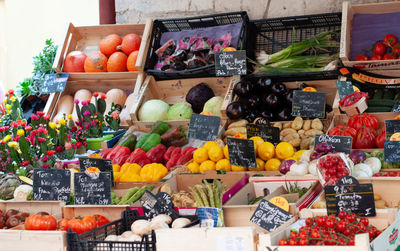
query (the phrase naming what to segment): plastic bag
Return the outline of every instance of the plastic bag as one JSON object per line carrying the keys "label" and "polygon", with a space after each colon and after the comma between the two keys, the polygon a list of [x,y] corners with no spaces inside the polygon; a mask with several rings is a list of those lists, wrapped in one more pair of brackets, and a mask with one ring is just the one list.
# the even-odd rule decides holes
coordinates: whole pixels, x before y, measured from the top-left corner
{"label": "plastic bag", "polygon": [[327,185],[335,185],[340,178],[344,176],[348,176],[351,175],[352,166],[352,162],[348,159],[344,153],[330,153],[325,155],[318,159],[317,164],[317,168],[319,177],[322,185],[326,186]]}

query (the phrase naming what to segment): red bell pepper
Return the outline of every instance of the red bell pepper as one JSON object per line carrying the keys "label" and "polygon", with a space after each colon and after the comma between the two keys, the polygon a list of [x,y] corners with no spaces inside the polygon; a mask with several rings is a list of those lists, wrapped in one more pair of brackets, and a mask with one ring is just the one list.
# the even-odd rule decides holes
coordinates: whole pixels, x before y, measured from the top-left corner
{"label": "red bell pepper", "polygon": [[107,156],[107,154],[111,152],[113,149],[114,148],[106,148],[108,149],[104,149],[99,152],[99,154],[102,158],[106,158],[104,157]]}
{"label": "red bell pepper", "polygon": [[193,153],[196,149],[197,151],[197,148],[191,147],[190,146],[185,148],[184,148],[181,153],[183,154],[181,155],[185,155],[187,153]]}
{"label": "red bell pepper", "polygon": [[167,150],[165,146],[161,144],[158,144],[158,145],[150,149],[146,154],[146,155],[150,160],[153,163],[161,163],[163,159],[163,156],[164,154]]}
{"label": "red bell pepper", "polygon": [[170,159],[166,164],[166,168],[169,170],[173,167],[177,165],[177,163],[181,156],[182,156],[180,152],[176,152],[173,156],[172,154]]}
{"label": "red bell pepper", "polygon": [[128,163],[136,163],[140,165],[140,166],[144,166],[145,164],[149,164],[151,163],[150,159],[146,156],[146,152],[142,149],[141,148],[137,148],[132,152],[126,161]]}
{"label": "red bell pepper", "polygon": [[113,159],[119,150],[122,146],[118,145],[119,146],[115,146],[104,158],[109,159]]}
{"label": "red bell pepper", "polygon": [[119,158],[120,156],[127,155],[129,156],[130,154],[131,153],[129,148],[128,147],[120,146],[120,147],[118,151],[114,156],[113,158]]}
{"label": "red bell pepper", "polygon": [[171,146],[170,146],[165,153],[164,152],[163,159],[166,161],[164,162],[168,162],[170,160],[172,152],[177,151],[176,148],[177,150],[178,148],[180,153],[180,148],[179,147]]}
{"label": "red bell pepper", "polygon": [[176,164],[177,165],[183,165],[190,161],[193,157],[193,153],[191,152],[187,152],[186,154],[182,154],[180,158],[178,160]]}
{"label": "red bell pepper", "polygon": [[129,157],[131,155],[127,154],[123,154],[125,155],[120,155],[120,156],[113,159],[112,162],[114,164],[119,164],[117,165],[122,166],[126,161]]}

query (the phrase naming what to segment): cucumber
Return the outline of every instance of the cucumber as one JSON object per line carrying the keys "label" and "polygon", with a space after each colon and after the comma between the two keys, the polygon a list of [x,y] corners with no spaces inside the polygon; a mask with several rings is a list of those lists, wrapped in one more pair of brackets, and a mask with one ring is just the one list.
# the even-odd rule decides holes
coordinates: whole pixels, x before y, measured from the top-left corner
{"label": "cucumber", "polygon": [[392,107],[388,107],[387,106],[383,107],[368,107],[368,109],[364,112],[370,113],[385,112],[390,112],[392,109]]}
{"label": "cucumber", "polygon": [[387,89],[384,91],[383,98],[383,99],[387,99],[392,100],[394,99],[395,93],[391,90]]}
{"label": "cucumber", "polygon": [[374,99],[382,99],[383,97],[384,92],[383,89],[377,89],[374,95]]}
{"label": "cucumber", "polygon": [[369,107],[388,107],[392,108],[395,103],[395,101],[394,100],[386,99],[382,99],[376,100],[378,99],[373,99],[371,100],[367,100],[367,103]]}

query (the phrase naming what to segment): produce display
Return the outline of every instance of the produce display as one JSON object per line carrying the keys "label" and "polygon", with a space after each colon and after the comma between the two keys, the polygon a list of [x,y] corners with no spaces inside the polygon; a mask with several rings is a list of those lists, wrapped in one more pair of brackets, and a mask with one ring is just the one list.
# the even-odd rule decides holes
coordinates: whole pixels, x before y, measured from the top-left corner
{"label": "produce display", "polygon": [[[388,204],[385,200],[383,200],[379,194],[375,193],[374,194],[374,198],[375,208],[378,209],[386,209]],[[320,197],[321,200],[315,201],[311,206],[311,208],[316,209],[325,209],[326,207],[326,202],[324,198],[324,194],[322,193]]]}
{"label": "produce display", "polygon": [[102,215],[98,214],[94,214],[96,215],[90,216],[78,217],[71,219],[64,218],[57,223],[57,230],[62,231],[68,231],[68,229],[70,229],[75,232],[79,234],[87,232],[101,226],[109,223],[110,222],[107,218]]}
{"label": "produce display", "polygon": [[111,34],[102,39],[98,46],[100,51],[87,55],[81,51],[72,51],[67,54],[63,64],[63,72],[113,72],[136,71],[136,62],[141,42],[141,37],[136,34],[132,33],[126,35],[122,38],[116,34]]}
{"label": "produce display", "polygon": [[151,192],[153,190],[154,186],[152,185],[149,186],[145,185],[141,187],[134,187],[130,189],[121,197],[116,196],[114,192],[112,192],[112,196],[111,194],[113,204],[116,205],[129,205],[134,203],[140,199],[142,197],[146,190]]}
{"label": "produce display", "polygon": [[360,54],[356,56],[355,60],[357,61],[378,60],[384,60],[399,59],[400,55],[400,45],[398,42],[397,37],[393,34],[389,33],[384,36],[382,40],[377,41],[375,44],[371,45],[372,49],[366,48],[362,49],[362,53],[360,50]]}

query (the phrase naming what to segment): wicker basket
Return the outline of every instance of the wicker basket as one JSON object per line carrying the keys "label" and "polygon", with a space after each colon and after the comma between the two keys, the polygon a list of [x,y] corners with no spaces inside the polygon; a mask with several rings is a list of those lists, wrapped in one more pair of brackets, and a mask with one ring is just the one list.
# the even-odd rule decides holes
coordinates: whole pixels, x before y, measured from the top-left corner
{"label": "wicker basket", "polygon": [[364,111],[368,109],[368,104],[367,106],[366,98],[364,97],[362,97],[359,101],[352,105],[344,107],[340,106],[340,109],[345,112],[348,116],[351,116],[363,113]]}

